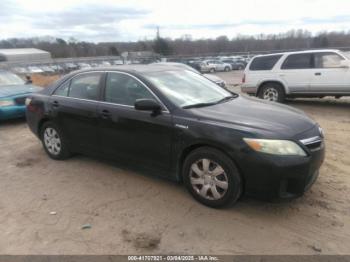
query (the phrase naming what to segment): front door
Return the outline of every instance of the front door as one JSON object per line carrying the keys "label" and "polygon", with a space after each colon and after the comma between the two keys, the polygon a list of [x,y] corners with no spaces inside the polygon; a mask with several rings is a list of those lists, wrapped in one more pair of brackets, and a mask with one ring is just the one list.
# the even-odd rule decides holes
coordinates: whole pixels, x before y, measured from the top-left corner
{"label": "front door", "polygon": [[164,106],[161,113],[155,115],[151,112],[135,110],[134,105],[136,99],[152,99],[157,100],[154,94],[139,80],[133,76],[120,72],[111,72],[107,75],[104,94],[104,101],[98,106],[99,122],[99,143],[103,151],[107,154],[132,163],[164,169],[169,169],[170,165],[172,149],[172,117]]}
{"label": "front door", "polygon": [[330,94],[345,93],[350,93],[350,72],[349,68],[343,68],[341,65],[341,61],[345,59],[338,54],[333,52],[322,52],[314,54],[315,68],[314,72],[313,77],[310,84],[310,93],[326,93]]}

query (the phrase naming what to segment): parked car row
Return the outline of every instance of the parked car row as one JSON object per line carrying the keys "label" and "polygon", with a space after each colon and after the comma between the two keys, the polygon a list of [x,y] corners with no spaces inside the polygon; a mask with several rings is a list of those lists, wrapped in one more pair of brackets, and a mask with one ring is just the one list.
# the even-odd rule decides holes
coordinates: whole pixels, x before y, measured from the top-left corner
{"label": "parked car row", "polygon": [[203,73],[210,73],[223,71],[238,70],[243,70],[247,64],[253,56],[247,55],[242,56],[227,56],[205,57],[197,57],[177,59],[168,59],[169,62],[176,62],[183,63],[189,65],[199,71]]}
{"label": "parked car row", "polygon": [[11,68],[11,71],[18,74],[31,74],[35,73],[44,74],[48,74],[67,73],[76,70],[83,69],[87,69],[97,67],[103,67],[116,65],[120,65],[133,63],[137,63],[139,61],[132,61],[134,62],[129,61],[117,60],[113,60],[109,61],[103,61],[81,62],[69,62],[57,64],[30,65],[28,66],[16,66]]}
{"label": "parked car row", "polygon": [[234,58],[232,57],[221,57],[220,59],[216,59],[200,60],[199,59],[190,61],[187,64],[202,72],[210,72],[210,73],[226,71],[227,72],[233,70],[243,70],[247,64],[247,60]]}

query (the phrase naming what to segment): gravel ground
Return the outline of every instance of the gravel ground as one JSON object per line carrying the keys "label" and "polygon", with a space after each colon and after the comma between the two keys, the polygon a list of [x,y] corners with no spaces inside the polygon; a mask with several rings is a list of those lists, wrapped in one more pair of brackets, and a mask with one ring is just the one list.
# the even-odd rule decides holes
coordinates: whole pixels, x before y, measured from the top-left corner
{"label": "gravel ground", "polygon": [[[281,203],[270,203],[244,198],[234,207],[221,210],[210,209],[194,201],[181,185],[122,168],[116,163],[98,160],[83,156],[76,156],[66,161],[53,161],[46,156],[39,141],[31,134],[23,120],[0,123],[0,236],[0,254],[218,254],[350,254],[350,99],[314,99],[306,100],[297,99],[288,104],[303,110],[319,122],[326,132],[327,155],[319,178],[309,192],[302,197],[293,201]],[[240,73],[231,72],[218,74],[226,80],[235,91],[239,89],[231,85],[239,83]]]}

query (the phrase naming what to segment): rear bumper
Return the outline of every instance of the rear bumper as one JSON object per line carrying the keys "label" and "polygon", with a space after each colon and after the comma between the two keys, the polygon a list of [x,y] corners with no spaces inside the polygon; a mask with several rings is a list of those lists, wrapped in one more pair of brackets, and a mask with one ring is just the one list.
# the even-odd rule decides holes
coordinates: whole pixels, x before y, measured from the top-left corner
{"label": "rear bumper", "polygon": [[21,118],[25,116],[26,108],[26,106],[24,105],[16,105],[12,106],[0,107],[0,120],[6,120],[18,118]]}
{"label": "rear bumper", "polygon": [[324,144],[319,150],[306,157],[285,157],[273,156],[265,154],[254,153],[248,156],[240,162],[240,167],[244,173],[245,187],[245,194],[251,196],[261,198],[266,200],[279,199],[290,199],[299,197],[313,185],[319,174],[319,169],[325,157],[325,149]]}

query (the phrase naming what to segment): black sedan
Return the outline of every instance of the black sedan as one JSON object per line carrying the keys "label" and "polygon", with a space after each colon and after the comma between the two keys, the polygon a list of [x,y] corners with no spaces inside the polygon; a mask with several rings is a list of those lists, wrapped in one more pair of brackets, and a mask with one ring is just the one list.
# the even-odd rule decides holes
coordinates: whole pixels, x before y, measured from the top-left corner
{"label": "black sedan", "polygon": [[212,207],[218,207],[234,203],[243,194],[262,197],[266,199],[279,198],[294,198],[302,195],[315,181],[324,158],[324,144],[322,130],[317,124],[300,111],[286,106],[243,97],[227,91],[200,75],[177,67],[151,65],[143,66],[139,65],[103,68],[80,71],[69,74],[50,87],[27,99],[27,121],[30,128],[42,142],[44,149],[51,158],[59,160],[66,159],[73,153],[81,153],[106,157],[125,163],[151,170],[155,173],[184,183],[190,192],[199,202]]}

